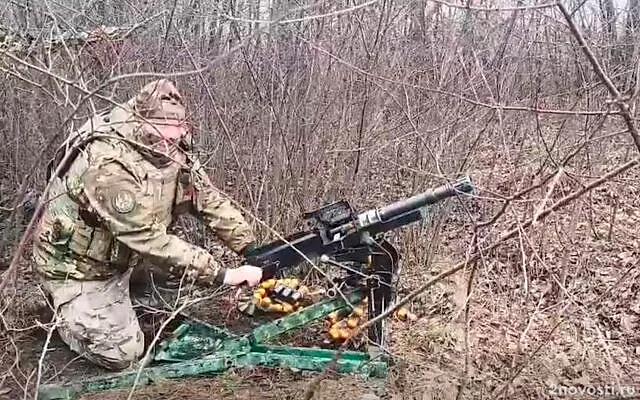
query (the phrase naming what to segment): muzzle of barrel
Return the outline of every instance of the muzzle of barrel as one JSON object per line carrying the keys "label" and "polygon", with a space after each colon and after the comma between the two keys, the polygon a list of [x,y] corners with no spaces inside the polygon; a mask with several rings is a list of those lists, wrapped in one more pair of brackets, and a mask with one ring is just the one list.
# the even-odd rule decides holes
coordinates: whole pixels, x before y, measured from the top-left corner
{"label": "muzzle of barrel", "polygon": [[390,204],[379,209],[378,214],[381,220],[385,221],[413,210],[429,205],[434,204],[440,201],[453,196],[460,192],[470,194],[475,190],[471,180],[469,176],[463,176],[455,181],[453,184],[447,184],[434,188],[400,201]]}

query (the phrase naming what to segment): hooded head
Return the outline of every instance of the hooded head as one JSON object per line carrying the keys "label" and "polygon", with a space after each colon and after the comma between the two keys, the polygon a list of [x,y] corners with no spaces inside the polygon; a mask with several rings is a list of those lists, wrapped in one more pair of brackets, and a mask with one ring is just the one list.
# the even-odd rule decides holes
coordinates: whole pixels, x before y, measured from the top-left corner
{"label": "hooded head", "polygon": [[126,137],[148,144],[165,143],[169,142],[177,144],[186,140],[190,134],[186,117],[186,111],[183,101],[183,97],[172,82],[166,79],[159,79],[146,84],[137,94],[121,107],[115,107],[110,116],[110,121],[118,131]]}
{"label": "hooded head", "polygon": [[142,88],[135,98],[135,111],[144,118],[141,128],[145,135],[154,136],[167,141],[176,142],[181,140],[188,134],[188,130],[186,122],[186,112],[183,102],[183,98],[173,83],[165,79],[161,79],[149,83]]}

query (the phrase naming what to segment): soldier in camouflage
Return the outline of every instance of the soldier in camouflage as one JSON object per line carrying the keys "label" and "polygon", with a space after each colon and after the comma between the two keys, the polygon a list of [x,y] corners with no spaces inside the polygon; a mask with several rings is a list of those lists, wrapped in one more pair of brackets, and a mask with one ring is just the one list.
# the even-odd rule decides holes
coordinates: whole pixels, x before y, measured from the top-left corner
{"label": "soldier in camouflage", "polygon": [[58,333],[71,349],[97,364],[111,370],[122,370],[135,365],[144,352],[144,339],[130,297],[129,278],[142,260],[164,268],[177,279],[201,285],[238,285],[246,283],[253,287],[261,281],[262,269],[249,265],[228,269],[205,250],[166,232],[176,215],[187,212],[200,218],[227,247],[241,255],[254,246],[255,240],[250,227],[239,210],[215,188],[199,164],[189,154],[189,132],[182,96],[171,81],[162,79],[146,84],[134,98],[106,113],[95,116],[76,132],[74,146],[63,146],[59,152],[49,199],[35,236],[34,253],[38,273],[42,276],[45,290],[51,295],[57,315]]}

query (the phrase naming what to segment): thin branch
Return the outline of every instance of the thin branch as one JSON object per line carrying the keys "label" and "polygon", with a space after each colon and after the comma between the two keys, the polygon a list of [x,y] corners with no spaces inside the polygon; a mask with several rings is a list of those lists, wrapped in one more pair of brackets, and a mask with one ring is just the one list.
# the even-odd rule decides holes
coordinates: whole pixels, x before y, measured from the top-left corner
{"label": "thin branch", "polygon": [[483,227],[487,226],[492,225],[496,222],[498,218],[504,214],[508,206],[514,201],[520,198],[530,192],[543,186],[547,181],[555,176],[555,174],[549,174],[543,178],[536,184],[530,186],[506,198],[501,209],[493,216],[490,220],[477,223],[478,227]]}
{"label": "thin branch", "polygon": [[564,172],[564,168],[560,167],[557,172],[547,191],[546,196],[538,207],[534,215],[533,220],[533,224],[537,224],[539,214],[541,213],[548,201],[558,182],[560,178]]}
{"label": "thin branch", "polygon": [[283,24],[306,21],[324,18],[338,15],[350,13],[357,10],[379,2],[381,0],[370,0],[370,1],[348,8],[328,13],[287,20],[264,20],[246,19],[230,16],[226,14],[221,15],[225,18],[229,20],[247,23],[263,23],[272,25],[275,24]]}
{"label": "thin branch", "polygon": [[58,311],[56,308],[53,318],[54,322],[47,332],[47,336],[38,362],[37,375],[35,391],[35,400],[39,399],[38,398],[38,388],[39,388],[42,376],[42,371],[44,363],[44,359],[52,337],[55,330],[58,325],[57,321],[58,319]]}
{"label": "thin branch", "polygon": [[482,7],[467,6],[448,2],[440,0],[428,0],[428,1],[448,7],[465,10],[477,11],[490,12],[505,12],[523,10],[529,10],[556,7],[556,2],[529,6],[507,7],[500,7],[496,8]]}

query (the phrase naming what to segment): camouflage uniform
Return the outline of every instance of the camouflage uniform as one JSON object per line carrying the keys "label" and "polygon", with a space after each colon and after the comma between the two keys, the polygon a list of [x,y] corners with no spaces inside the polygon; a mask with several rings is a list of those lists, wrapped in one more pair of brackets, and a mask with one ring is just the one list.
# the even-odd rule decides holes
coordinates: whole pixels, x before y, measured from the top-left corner
{"label": "camouflage uniform", "polygon": [[[178,214],[188,212],[201,218],[212,232],[233,251],[239,253],[255,240],[251,228],[230,201],[214,188],[203,169],[180,149],[169,147],[166,142],[148,132],[155,127],[137,117],[185,119],[181,96],[170,82],[161,80],[149,84],[134,98],[124,105],[88,120],[75,137],[76,145],[85,142],[54,179],[46,209],[37,230],[34,251],[37,269],[44,279],[44,287],[52,296],[58,317],[58,330],[62,338],[72,349],[98,364],[110,369],[124,369],[139,359],[144,349],[144,340],[129,295],[129,276],[142,259],[158,266],[165,267],[172,275],[194,283],[213,285],[221,284],[225,270],[219,261],[203,249],[167,233],[167,228]],[[153,149],[163,149],[164,155],[159,154]]]}

